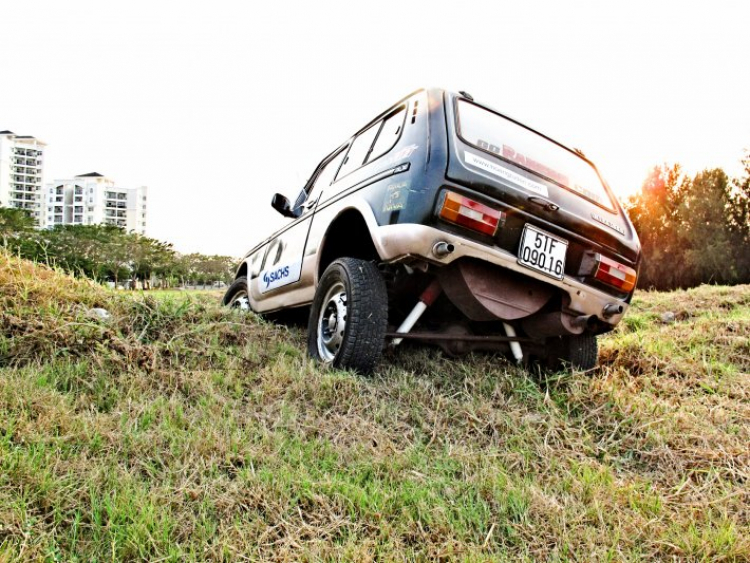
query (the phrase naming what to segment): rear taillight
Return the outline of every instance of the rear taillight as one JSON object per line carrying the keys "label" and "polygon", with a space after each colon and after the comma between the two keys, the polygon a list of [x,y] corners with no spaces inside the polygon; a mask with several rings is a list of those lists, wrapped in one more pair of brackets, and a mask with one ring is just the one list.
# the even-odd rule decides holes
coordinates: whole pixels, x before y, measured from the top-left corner
{"label": "rear taillight", "polygon": [[439,214],[442,219],[471,229],[491,236],[494,235],[499,225],[504,218],[504,213],[453,192],[446,192],[446,196],[442,207]]}
{"label": "rear taillight", "polygon": [[597,265],[594,275],[594,278],[606,284],[619,289],[628,294],[635,287],[637,275],[634,269],[597,253],[596,257]]}

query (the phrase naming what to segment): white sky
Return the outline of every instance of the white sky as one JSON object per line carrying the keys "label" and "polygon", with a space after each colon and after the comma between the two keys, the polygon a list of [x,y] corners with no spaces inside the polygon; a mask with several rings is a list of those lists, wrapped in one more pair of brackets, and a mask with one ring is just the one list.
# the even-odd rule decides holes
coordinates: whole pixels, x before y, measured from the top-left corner
{"label": "white sky", "polygon": [[743,148],[750,147],[750,77],[748,70],[750,3],[737,1],[523,2],[322,2],[181,2],[0,1],[0,127],[47,141],[45,180],[98,171],[125,187],[149,186],[148,235],[174,243],[177,250],[240,255],[284,220],[268,206],[273,192],[295,195],[318,161],[379,112],[417,88],[435,86],[468,91],[477,99],[587,153],[620,195],[637,190],[651,166],[665,162],[681,162],[690,173],[717,166],[737,175]]}

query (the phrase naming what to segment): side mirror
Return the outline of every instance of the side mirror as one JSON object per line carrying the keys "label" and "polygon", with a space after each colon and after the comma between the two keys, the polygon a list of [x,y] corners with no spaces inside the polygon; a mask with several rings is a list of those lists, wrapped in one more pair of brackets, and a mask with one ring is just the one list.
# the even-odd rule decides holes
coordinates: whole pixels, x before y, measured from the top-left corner
{"label": "side mirror", "polygon": [[294,218],[295,216],[291,208],[289,200],[282,194],[276,193],[272,198],[271,204],[273,208],[277,211],[282,215],[286,217]]}

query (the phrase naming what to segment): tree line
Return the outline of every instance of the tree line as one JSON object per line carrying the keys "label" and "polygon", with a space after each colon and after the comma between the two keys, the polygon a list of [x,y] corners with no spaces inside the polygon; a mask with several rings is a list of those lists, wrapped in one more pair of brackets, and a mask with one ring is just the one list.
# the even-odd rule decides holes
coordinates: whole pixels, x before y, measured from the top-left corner
{"label": "tree line", "polygon": [[742,160],[743,177],[730,179],[722,169],[703,170],[691,178],[684,174],[679,165],[654,167],[638,193],[627,200],[625,205],[641,241],[643,252],[643,259],[639,273],[638,287],[663,290],[692,287],[705,283],[714,284],[733,284],[750,283],[750,150]]}
{"label": "tree line", "polygon": [[119,286],[150,288],[153,282],[160,287],[173,287],[179,285],[204,285],[231,281],[238,261],[229,256],[177,253],[170,244],[111,225],[58,225],[53,228],[39,230],[34,228],[34,220],[26,210],[0,207],[0,245],[23,258],[61,268],[75,275],[85,276],[100,281],[109,281]]}

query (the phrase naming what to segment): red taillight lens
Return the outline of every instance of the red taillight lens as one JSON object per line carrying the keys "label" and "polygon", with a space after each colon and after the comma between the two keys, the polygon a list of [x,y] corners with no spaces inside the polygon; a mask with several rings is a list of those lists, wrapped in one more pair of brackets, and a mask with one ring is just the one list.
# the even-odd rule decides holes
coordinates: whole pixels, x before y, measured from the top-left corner
{"label": "red taillight lens", "polygon": [[447,192],[443,205],[440,211],[440,217],[445,220],[483,233],[491,236],[494,235],[504,216],[503,212],[491,208],[487,206],[453,192]]}
{"label": "red taillight lens", "polygon": [[624,292],[628,293],[635,287],[637,275],[635,270],[631,268],[604,256],[598,254],[598,265],[594,277],[604,283],[622,290]]}

